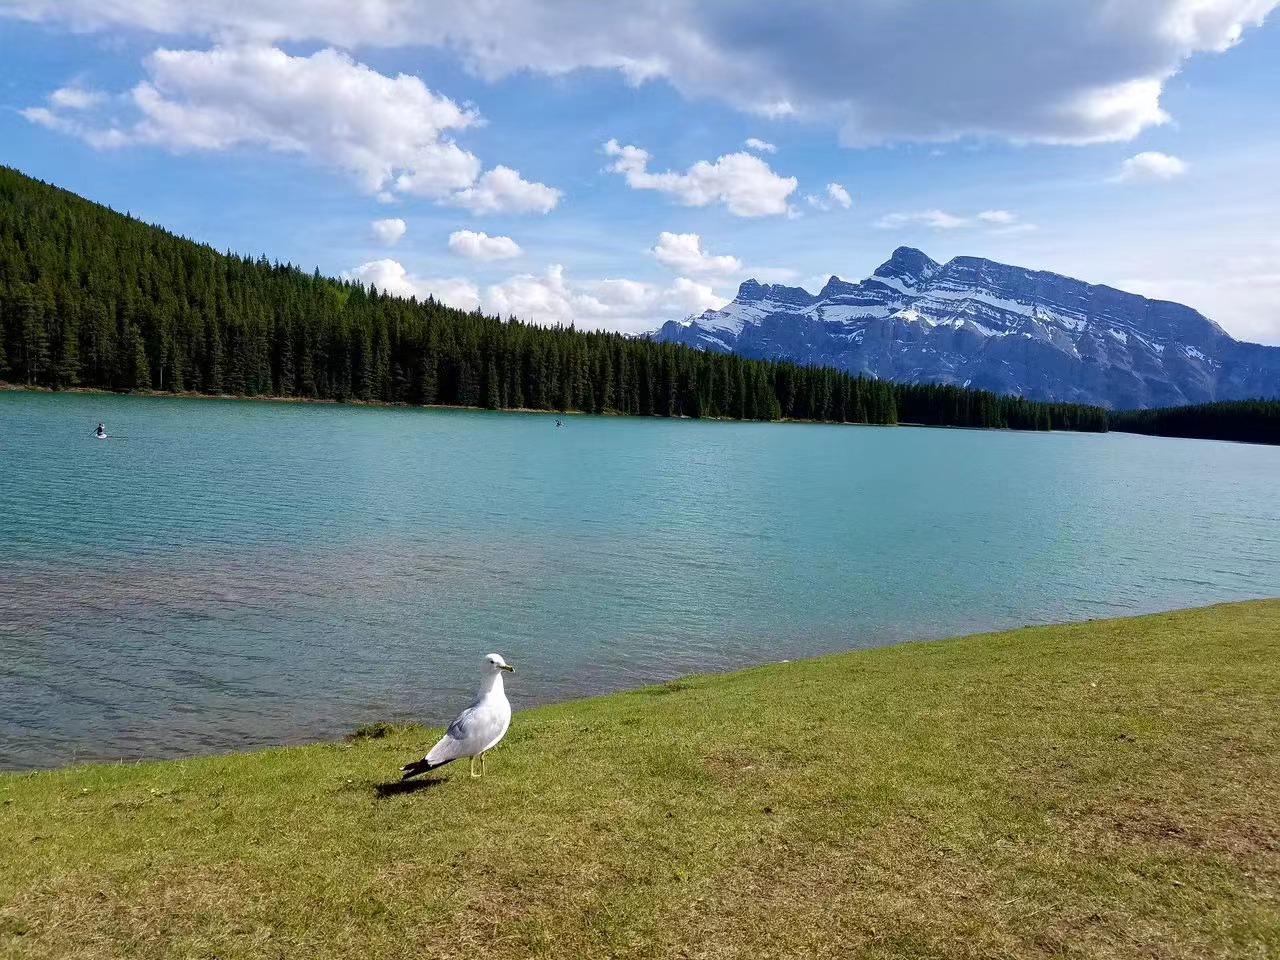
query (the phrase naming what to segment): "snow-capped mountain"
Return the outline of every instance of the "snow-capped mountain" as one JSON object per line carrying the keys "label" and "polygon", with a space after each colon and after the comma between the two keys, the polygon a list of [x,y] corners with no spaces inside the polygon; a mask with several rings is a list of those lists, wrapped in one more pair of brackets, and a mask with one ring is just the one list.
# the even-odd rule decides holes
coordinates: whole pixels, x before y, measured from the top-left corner
{"label": "snow-capped mountain", "polygon": [[801,288],[744,281],[732,303],[681,322],[669,321],[654,334],[657,339],[746,356],[828,366],[898,381],[958,384],[1029,397],[1135,408],[1280,395],[1280,348],[1237,341],[1211,320],[1191,308],[1061,276],[972,257],[958,257],[940,265],[918,250],[902,246],[866,280],[856,284],[833,276],[816,296]]}

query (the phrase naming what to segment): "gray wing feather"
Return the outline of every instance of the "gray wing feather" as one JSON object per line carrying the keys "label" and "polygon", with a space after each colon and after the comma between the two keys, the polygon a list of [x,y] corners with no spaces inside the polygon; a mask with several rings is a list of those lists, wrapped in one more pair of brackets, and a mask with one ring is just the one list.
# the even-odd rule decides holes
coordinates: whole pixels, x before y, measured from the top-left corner
{"label": "gray wing feather", "polygon": [[424,759],[430,763],[435,764],[458,758],[477,754],[500,733],[502,720],[491,710],[479,709],[483,701],[478,699],[462,712],[450,725],[445,734],[429,752]]}
{"label": "gray wing feather", "polygon": [[465,741],[477,725],[476,709],[482,701],[477,699],[459,714],[447,729],[445,737]]}

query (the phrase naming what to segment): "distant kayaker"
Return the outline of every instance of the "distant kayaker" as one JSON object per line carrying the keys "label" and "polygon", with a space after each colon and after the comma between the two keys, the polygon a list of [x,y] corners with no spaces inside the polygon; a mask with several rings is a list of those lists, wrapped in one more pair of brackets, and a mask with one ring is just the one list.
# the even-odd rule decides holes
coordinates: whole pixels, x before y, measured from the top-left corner
{"label": "distant kayaker", "polygon": [[97,426],[96,431],[96,436],[99,438],[105,438],[107,434],[106,433],[104,422],[100,422]]}

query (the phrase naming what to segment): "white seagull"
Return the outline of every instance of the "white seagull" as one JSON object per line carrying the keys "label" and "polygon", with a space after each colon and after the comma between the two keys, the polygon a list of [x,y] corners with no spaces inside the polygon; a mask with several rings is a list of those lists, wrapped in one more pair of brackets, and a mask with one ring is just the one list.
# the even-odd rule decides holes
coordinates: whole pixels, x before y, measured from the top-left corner
{"label": "white seagull", "polygon": [[[509,728],[512,711],[504,690],[503,672],[514,672],[514,667],[506,663],[501,655],[489,654],[486,659],[482,683],[476,700],[458,715],[444,735],[422,759],[408,764],[401,768],[404,780],[431,770],[463,757],[470,757],[472,778],[482,777],[484,772],[484,755],[501,741]],[[480,774],[476,773],[474,759],[480,757]]]}

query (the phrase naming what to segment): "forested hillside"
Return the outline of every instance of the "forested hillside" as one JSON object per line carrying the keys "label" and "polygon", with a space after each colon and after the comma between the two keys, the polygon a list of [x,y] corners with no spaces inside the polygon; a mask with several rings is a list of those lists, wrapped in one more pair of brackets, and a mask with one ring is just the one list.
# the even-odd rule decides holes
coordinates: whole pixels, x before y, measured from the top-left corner
{"label": "forested hillside", "polygon": [[1180,437],[1280,444],[1280,400],[1249,400],[1149,410],[1124,411],[1109,414],[1111,429],[1134,433]]}
{"label": "forested hillside", "polygon": [[946,425],[1035,429],[1106,430],[1106,413],[1098,408],[1036,402],[950,387],[893,384],[825,369],[750,360],[615,334],[542,327],[450,309],[432,300],[402,299],[287,265],[218,252],[0,166],[0,379],[22,385],[168,391],[675,416],[889,423],[902,421]]}

